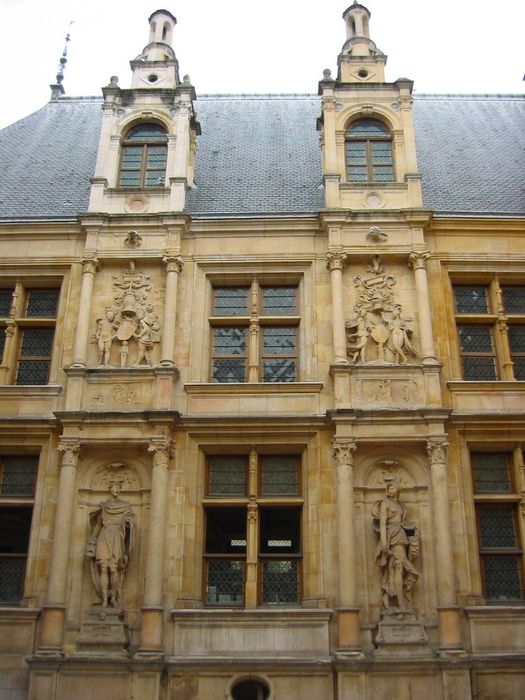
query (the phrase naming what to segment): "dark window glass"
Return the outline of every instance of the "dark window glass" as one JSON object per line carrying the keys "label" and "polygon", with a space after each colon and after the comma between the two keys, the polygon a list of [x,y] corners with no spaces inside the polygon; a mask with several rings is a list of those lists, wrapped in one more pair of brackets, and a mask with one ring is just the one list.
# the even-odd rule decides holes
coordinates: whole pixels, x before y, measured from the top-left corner
{"label": "dark window glass", "polygon": [[525,286],[502,286],[502,290],[504,303],[504,309],[506,314],[525,314]]}
{"label": "dark window glass", "polygon": [[12,301],[13,291],[12,289],[0,289],[0,317],[8,317]]}
{"label": "dark window glass", "polygon": [[474,490],[479,493],[490,492],[510,492],[511,488],[509,469],[509,456],[505,453],[475,453],[471,455],[474,472]]}
{"label": "dark window glass", "polygon": [[520,572],[520,561],[518,557],[506,556],[486,556],[482,557],[482,567],[486,599],[493,600],[518,600],[522,598],[522,590]]}
{"label": "dark window glass", "polygon": [[361,119],[350,126],[346,132],[346,153],[347,181],[356,183],[363,182],[390,182],[394,181],[393,172],[392,145],[390,131],[380,122],[374,119]]}
{"label": "dark window glass", "polygon": [[294,507],[281,508],[277,507],[264,507],[260,509],[260,550],[261,554],[275,554],[290,553],[299,554],[301,545],[300,540],[300,517],[301,513],[300,508]]}
{"label": "dark window glass", "polygon": [[470,325],[459,325],[458,330],[460,342],[460,349],[462,354],[463,376],[464,380],[477,381],[491,381],[497,378],[495,357],[492,336],[492,330],[490,326]]}
{"label": "dark window glass", "polygon": [[504,504],[498,505],[478,504],[476,507],[478,517],[480,540],[480,548],[484,549],[489,548],[515,548],[517,543],[514,510],[513,506]]}
{"label": "dark window glass", "polygon": [[214,456],[209,458],[209,495],[214,496],[245,495],[246,491],[246,473],[247,459],[243,456]]}
{"label": "dark window glass", "polygon": [[360,119],[352,124],[347,130],[347,135],[360,137],[365,136],[390,136],[388,129],[380,122],[374,119]]}
{"label": "dark window glass", "polygon": [[5,348],[6,334],[6,330],[4,327],[0,326],[0,364],[2,363],[4,348]]}
{"label": "dark window glass", "polygon": [[244,568],[244,561],[231,559],[211,559],[207,561],[207,571],[206,602],[211,605],[239,606],[243,604]]}
{"label": "dark window glass", "polygon": [[163,187],[165,183],[165,175],[167,159],[167,135],[163,128],[155,124],[141,124],[130,131],[123,142],[119,179],[119,187]]}
{"label": "dark window glass", "polygon": [[298,495],[298,469],[299,461],[297,457],[285,455],[283,456],[263,456],[260,458],[261,480],[261,492],[263,496],[272,495]]}
{"label": "dark window glass", "polygon": [[509,326],[509,341],[512,360],[514,364],[514,378],[518,380],[525,380],[525,326],[519,325]]}
{"label": "dark window glass", "polygon": [[34,491],[38,461],[38,457],[34,456],[6,456],[0,458],[0,494],[5,495],[32,495]]}
{"label": "dark window glass", "polygon": [[211,554],[244,554],[246,550],[246,509],[241,507],[226,507],[222,508],[206,508],[206,553]]}
{"label": "dark window glass", "polygon": [[59,297],[59,289],[29,289],[27,296],[27,300],[26,317],[47,317],[52,318],[56,317]]}
{"label": "dark window glass", "polygon": [[32,514],[32,507],[16,506],[18,507],[0,507],[0,603],[18,603],[22,595],[22,589],[25,570]]}
{"label": "dark window glass", "polygon": [[263,379],[267,382],[294,382],[296,377],[296,329],[288,327],[265,327],[262,329],[263,345]]}
{"label": "dark window glass", "polygon": [[490,353],[493,352],[493,345],[491,328],[487,326],[469,325],[462,325],[458,327],[461,349],[462,352]]}
{"label": "dark window glass", "polygon": [[236,683],[231,692],[233,700],[266,700],[269,696],[269,690],[266,685],[258,681],[249,679],[251,680],[244,680]]}
{"label": "dark window glass", "polygon": [[246,378],[246,349],[247,345],[246,341],[247,329],[243,327],[219,327],[213,329],[213,365],[212,376],[214,382],[223,383],[244,382]]}
{"label": "dark window glass", "polygon": [[263,604],[274,604],[297,603],[299,599],[299,561],[296,559],[287,560],[283,559],[269,559],[263,561],[262,582],[262,600]]}
{"label": "dark window glass", "polygon": [[213,314],[219,316],[247,315],[248,311],[247,306],[248,288],[224,287],[226,288],[214,288],[214,303]]}
{"label": "dark window glass", "polygon": [[166,138],[166,132],[162,127],[156,124],[148,123],[141,124],[133,128],[126,136],[126,140],[131,141],[157,141],[160,139]]}
{"label": "dark window glass", "polygon": [[18,366],[16,384],[21,385],[31,385],[46,384],[48,380],[51,353],[54,334],[54,328],[43,328],[36,327],[32,328],[25,328],[22,332],[21,351]]}
{"label": "dark window glass", "polygon": [[480,285],[475,286],[471,285],[458,285],[453,288],[457,313],[482,314],[488,313],[488,287]]}

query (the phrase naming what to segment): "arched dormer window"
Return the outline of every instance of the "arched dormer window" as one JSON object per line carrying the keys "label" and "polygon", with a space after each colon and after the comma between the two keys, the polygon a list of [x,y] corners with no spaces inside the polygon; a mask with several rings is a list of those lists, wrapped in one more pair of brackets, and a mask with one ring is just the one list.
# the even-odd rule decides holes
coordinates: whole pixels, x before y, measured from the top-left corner
{"label": "arched dormer window", "polygon": [[165,129],[158,124],[150,123],[143,123],[134,127],[127,133],[122,145],[122,151],[118,187],[144,188],[165,187],[165,182],[167,155],[167,135]]}
{"label": "arched dormer window", "polygon": [[346,181],[352,183],[363,183],[370,182],[381,183],[394,181],[392,150],[392,137],[390,132],[384,124],[375,119],[366,118],[353,122],[348,128],[345,136],[346,158]]}

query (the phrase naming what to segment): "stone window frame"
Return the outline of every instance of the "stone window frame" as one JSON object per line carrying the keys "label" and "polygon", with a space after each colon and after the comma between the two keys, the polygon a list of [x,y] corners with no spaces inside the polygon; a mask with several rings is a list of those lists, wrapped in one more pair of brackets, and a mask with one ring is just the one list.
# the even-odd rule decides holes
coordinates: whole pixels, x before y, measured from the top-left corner
{"label": "stone window frame", "polygon": [[[17,599],[2,599],[4,589],[0,589],[0,605],[18,605],[23,597],[30,544],[37,478],[39,463],[39,454],[18,453],[8,449],[3,449],[0,455],[0,519],[3,520],[4,514],[16,510],[17,515],[24,511],[30,511],[27,526],[18,536],[26,536],[27,542],[24,551],[12,552],[2,551],[0,546],[0,579],[4,580],[3,569],[4,562],[8,565],[12,561],[18,561],[21,565],[18,572],[14,571],[14,575],[20,577],[19,584],[19,595]],[[20,492],[13,491],[9,493],[3,489],[4,478],[4,471],[10,459],[15,461],[17,457],[31,460],[34,465],[34,476],[32,491]],[[4,540],[0,530],[0,540]],[[23,522],[19,525],[23,528]]]}
{"label": "stone window frame", "polygon": [[[344,144],[345,182],[350,185],[362,185],[389,186],[396,182],[396,167],[395,160],[394,135],[392,130],[384,119],[375,114],[368,116],[359,115],[347,124],[344,133]],[[364,166],[367,176],[366,180],[359,180],[351,179],[349,172],[350,165],[348,159],[349,143],[365,143],[365,162]],[[389,143],[390,163],[376,163],[376,166],[390,168],[390,179],[386,180],[375,179],[373,171],[374,165],[373,143]],[[375,122],[381,126],[384,130],[383,134],[375,136],[371,135],[355,136],[350,133],[353,128],[360,122],[364,122],[369,121]]]}
{"label": "stone window frame", "polygon": [[[525,290],[525,286],[513,277],[494,273],[489,276],[465,275],[453,276],[451,280],[451,288],[457,341],[457,349],[462,381],[500,381],[504,380],[517,381],[525,380],[525,375],[521,376],[522,370],[516,371],[514,359],[520,359],[525,365],[525,353],[513,352],[509,335],[509,328],[525,328],[525,309],[520,313],[507,313],[505,309],[504,289],[510,287],[520,287]],[[478,287],[486,289],[487,308],[486,312],[465,313],[458,311],[455,290],[459,287]],[[460,332],[462,328],[475,327],[484,328],[489,331],[492,344],[492,352],[466,352],[462,351]],[[465,361],[473,357],[490,358],[494,363],[494,376],[489,378],[480,376],[465,377]]]}
{"label": "stone window frame", "polygon": [[[305,501],[302,488],[303,476],[303,460],[300,448],[289,451],[278,448],[273,449],[266,448],[231,452],[213,451],[206,455],[206,489],[202,500],[203,522],[203,570],[202,599],[206,607],[234,607],[241,608],[292,606],[300,606],[303,598],[303,577],[302,564],[304,555],[303,532],[303,522]],[[246,540],[244,550],[237,553],[215,553],[207,551],[208,514],[219,512],[221,508],[230,510],[245,511],[246,516],[244,533]],[[261,545],[263,514],[270,509],[280,509],[296,514],[298,526],[298,552],[264,552]],[[209,561],[211,561],[234,560],[243,562],[242,601],[208,602]],[[264,563],[271,560],[279,561],[292,560],[297,561],[297,597],[296,601],[272,602],[264,602],[263,579]],[[214,457],[245,458],[245,494],[210,495],[209,488],[211,463]],[[267,495],[263,495],[261,476],[264,457],[286,456],[296,460],[297,468],[297,493]],[[253,569],[255,585],[248,592],[247,581],[247,572],[250,565]],[[252,524],[258,534],[254,539],[250,535],[250,528]]]}
{"label": "stone window frame", "polygon": [[[62,284],[62,278],[55,277],[51,279],[31,278],[17,279],[12,281],[4,280],[1,289],[10,293],[9,309],[2,308],[0,312],[0,331],[3,335],[0,356],[0,383],[21,386],[45,386],[49,384],[53,374],[53,360],[57,346],[56,329],[61,310]],[[31,329],[52,329],[49,354],[34,356],[25,355],[23,346],[24,332]],[[52,291],[56,292],[56,310],[54,316],[44,316],[28,313],[28,306],[31,300],[31,295],[40,292]],[[19,381],[19,371],[21,362],[30,362],[32,361],[45,365],[47,369],[46,380],[32,384],[25,381]],[[7,314],[3,315],[6,310]]]}
{"label": "stone window frame", "polygon": [[[292,359],[295,363],[295,372],[293,380],[286,380],[285,383],[296,383],[300,381],[300,339],[299,335],[302,317],[300,286],[300,279],[284,280],[279,276],[273,276],[262,273],[253,275],[249,278],[236,278],[229,280],[215,278],[211,280],[211,290],[210,309],[208,320],[210,330],[209,373],[210,381],[216,385],[242,383],[274,384],[280,382],[265,378],[264,369],[264,359]],[[214,339],[214,330],[219,328],[240,329],[244,331],[245,352],[236,356],[245,360],[244,380],[237,382],[222,382],[214,380],[214,362],[221,356],[215,352]],[[295,314],[265,315],[263,307],[264,288],[295,288]],[[264,351],[264,328],[295,328],[295,353],[276,356],[267,355]],[[246,310],[245,314],[220,315],[214,313],[215,289],[236,288],[246,290]],[[256,335],[257,343],[251,343],[252,335]],[[225,355],[223,359],[232,359]]]}
{"label": "stone window frame", "polygon": [[[472,488],[476,526],[476,538],[482,587],[485,598],[490,604],[511,604],[525,600],[525,575],[523,541],[523,526],[521,522],[520,509],[521,496],[519,492],[519,473],[522,456],[517,454],[517,450],[502,449],[489,449],[484,446],[479,448],[470,445],[469,454],[472,478]],[[494,597],[488,592],[486,580],[488,561],[503,557],[516,560],[521,594],[519,598]],[[498,507],[508,513],[508,522],[512,522],[515,536],[515,546],[493,546],[483,545],[482,538],[483,534],[483,527],[480,516],[483,510]],[[497,489],[481,489],[476,486],[476,460],[487,455],[499,455],[507,462],[506,483],[507,488]]]}
{"label": "stone window frame", "polygon": [[[119,158],[117,176],[116,189],[127,191],[136,190],[149,190],[162,188],[166,187],[167,164],[169,152],[168,146],[169,138],[169,133],[167,128],[164,124],[157,121],[143,120],[145,121],[135,122],[128,126],[120,141]],[[139,174],[139,183],[130,185],[121,184],[121,180],[123,173],[130,169],[124,169],[124,161],[126,149],[133,147],[142,147],[142,152],[140,168],[132,171],[138,170]],[[148,168],[148,151],[153,147],[159,147],[163,146],[165,150],[165,160],[164,175],[161,182],[157,182],[153,184],[147,184],[146,180],[148,171],[153,170],[161,172],[157,169]],[[156,127],[164,132],[164,137],[155,139],[131,139],[130,135],[136,130],[147,125]]]}

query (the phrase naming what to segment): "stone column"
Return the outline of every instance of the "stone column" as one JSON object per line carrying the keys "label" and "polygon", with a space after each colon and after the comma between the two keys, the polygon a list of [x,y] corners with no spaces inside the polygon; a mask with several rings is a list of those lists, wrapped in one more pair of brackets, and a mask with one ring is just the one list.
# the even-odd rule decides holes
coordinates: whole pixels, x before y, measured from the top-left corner
{"label": "stone column", "polygon": [[52,551],[49,572],[47,602],[43,610],[41,634],[39,649],[39,653],[61,653],[63,644],[63,636],[66,607],[66,598],[67,578],[70,567],[69,561],[76,490],[76,476],[80,446],[79,440],[74,439],[62,439],[57,449],[62,453],[62,460],[60,472]]}
{"label": "stone column", "polygon": [[499,334],[496,339],[497,351],[497,355],[499,359],[500,371],[500,376],[502,380],[514,380],[513,362],[510,353],[508,326],[508,319],[505,314],[502,291],[498,280],[495,284],[495,289],[498,318],[496,324]]}
{"label": "stone column", "polygon": [[336,460],[338,557],[339,606],[338,616],[339,630],[339,648],[344,652],[358,652],[360,645],[359,609],[357,605],[357,583],[354,500],[353,491],[353,453],[357,447],[356,443],[352,440],[343,440],[335,438],[333,442],[333,455]]}
{"label": "stone column", "polygon": [[251,314],[249,330],[249,336],[247,352],[248,360],[248,382],[254,383],[259,381],[259,336],[258,305],[258,289],[257,280],[253,279],[251,287]]}
{"label": "stone column", "polygon": [[345,323],[344,315],[343,268],[347,257],[346,253],[340,251],[336,252],[330,250],[327,254],[327,266],[330,272],[332,299],[332,318],[333,330],[334,364],[348,364],[346,348]]}
{"label": "stone column", "polygon": [[246,565],[245,608],[257,608],[257,576],[258,554],[259,547],[258,540],[258,507],[256,498],[257,488],[257,454],[255,450],[251,450],[249,458],[249,470],[248,493],[249,498],[247,510],[247,530]]}
{"label": "stone column", "polygon": [[452,541],[450,527],[450,519],[447,468],[446,448],[448,444],[443,437],[435,437],[427,440],[427,450],[430,466],[432,495],[433,535],[435,547],[435,564],[438,599],[438,613],[440,640],[440,647],[442,651],[461,649],[461,639],[459,611],[456,601],[456,591]]}
{"label": "stone column", "polygon": [[82,261],[83,270],[78,312],[77,317],[77,326],[72,367],[86,367],[86,362],[87,345],[89,329],[89,323],[94,282],[94,277],[99,265],[98,261],[94,256],[85,257]]}
{"label": "stone column", "polygon": [[[15,353],[15,340],[16,324],[15,320],[18,310],[18,300],[22,292],[22,284],[17,280],[13,293],[8,314],[8,318],[4,330],[0,329],[0,332],[5,332],[5,340],[3,357],[0,356],[0,383],[5,384],[9,383],[10,379],[10,374],[14,371],[15,361],[14,363]],[[13,375],[12,381],[16,380]]]}
{"label": "stone column", "polygon": [[183,263],[180,255],[167,255],[162,259],[166,266],[166,280],[165,301],[164,320],[162,333],[161,354],[160,364],[169,367],[174,366],[173,354],[174,355],[177,303],[178,277],[183,268]]}
{"label": "stone column", "polygon": [[157,656],[162,654],[162,594],[163,574],[165,557],[164,550],[164,545],[166,534],[166,516],[168,477],[168,469],[171,450],[171,443],[165,437],[154,437],[151,442],[148,450],[153,456],[150,509],[150,516],[145,573],[144,602],[142,608],[141,638],[139,652],[144,655],[150,655]]}
{"label": "stone column", "polygon": [[436,362],[432,326],[432,314],[430,304],[426,263],[430,256],[428,251],[422,252],[412,252],[409,257],[409,265],[414,271],[416,289],[421,348],[422,362],[428,364],[435,364]]}

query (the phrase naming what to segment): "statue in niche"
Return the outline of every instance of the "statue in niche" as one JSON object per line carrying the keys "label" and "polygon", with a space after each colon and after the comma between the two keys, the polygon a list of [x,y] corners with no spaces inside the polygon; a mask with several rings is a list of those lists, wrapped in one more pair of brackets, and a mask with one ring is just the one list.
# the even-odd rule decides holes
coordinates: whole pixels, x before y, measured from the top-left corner
{"label": "statue in niche", "polygon": [[[346,321],[347,337],[347,354],[352,353],[351,361],[354,365],[359,358],[363,365],[366,361],[366,345],[368,341],[369,333],[370,329],[366,321],[366,314],[362,312],[355,318]],[[348,334],[348,330],[353,331]]]}
{"label": "statue in niche", "polygon": [[96,511],[90,515],[90,522],[92,531],[86,547],[86,555],[91,561],[91,571],[93,583],[98,597],[98,601],[104,609],[109,606],[116,608],[121,608],[123,582],[134,543],[135,529],[135,515],[129,502],[120,499],[121,480],[112,478],[109,488],[111,498],[101,503]]}
{"label": "statue in niche", "polygon": [[116,314],[112,308],[108,306],[105,311],[105,316],[96,320],[95,332],[92,339],[93,343],[97,342],[98,348],[98,366],[108,366],[109,362],[112,343],[116,335],[116,331],[118,326],[115,322],[115,318]]}
{"label": "statue in niche", "polygon": [[138,355],[135,365],[138,366],[143,363],[149,366],[152,364],[151,351],[153,350],[154,344],[160,341],[160,324],[156,316],[153,312],[153,306],[148,305],[144,316],[140,319],[139,324],[138,332],[134,334],[138,341]]}
{"label": "statue in niche", "polygon": [[391,479],[387,480],[385,497],[375,503],[372,509],[374,528],[379,533],[379,539],[376,550],[375,560],[380,569],[383,608],[389,611],[398,612],[406,612],[412,609],[412,588],[420,575],[413,563],[419,557],[420,545],[419,533],[415,524],[407,522],[405,518],[406,513],[404,505],[399,501],[400,487],[397,481]]}

